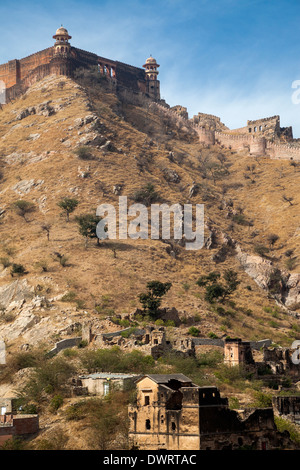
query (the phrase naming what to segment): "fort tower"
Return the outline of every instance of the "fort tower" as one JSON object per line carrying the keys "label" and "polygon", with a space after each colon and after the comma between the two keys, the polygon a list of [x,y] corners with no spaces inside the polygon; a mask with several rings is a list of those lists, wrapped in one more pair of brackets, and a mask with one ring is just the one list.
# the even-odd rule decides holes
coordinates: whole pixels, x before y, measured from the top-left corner
{"label": "fort tower", "polygon": [[147,93],[151,98],[155,100],[159,100],[160,98],[160,83],[158,79],[158,73],[159,75],[158,67],[161,65],[158,65],[155,59],[151,56],[146,60],[146,62],[143,66],[145,69],[146,81]]}
{"label": "fort tower", "polygon": [[53,37],[56,41],[54,45],[54,54],[66,54],[66,55],[70,53],[70,49],[71,47],[69,41],[72,37],[71,37],[66,29],[62,26],[58,29],[57,29],[56,33]]}

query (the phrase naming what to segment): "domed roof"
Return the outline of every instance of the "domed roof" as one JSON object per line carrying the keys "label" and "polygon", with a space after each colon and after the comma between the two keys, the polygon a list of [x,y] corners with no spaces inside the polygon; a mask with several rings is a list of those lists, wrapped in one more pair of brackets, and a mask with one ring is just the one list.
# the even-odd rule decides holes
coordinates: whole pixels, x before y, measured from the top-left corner
{"label": "domed roof", "polygon": [[159,64],[158,65],[156,59],[151,56],[146,60],[146,61],[144,65],[142,66],[147,69],[149,65],[150,67],[153,66],[153,69],[155,69],[161,66]]}
{"label": "domed roof", "polygon": [[56,35],[60,34],[64,34],[68,35],[68,32],[66,28],[62,27],[61,27],[57,29],[56,34]]}
{"label": "domed roof", "polygon": [[55,35],[52,37],[56,39],[59,36],[64,36],[68,38],[69,39],[71,39],[71,36],[69,34],[67,29],[62,26],[61,27],[57,29]]}
{"label": "domed roof", "polygon": [[146,60],[146,64],[153,63],[151,64],[156,64],[157,63],[156,60],[157,59],[155,59],[151,56]]}

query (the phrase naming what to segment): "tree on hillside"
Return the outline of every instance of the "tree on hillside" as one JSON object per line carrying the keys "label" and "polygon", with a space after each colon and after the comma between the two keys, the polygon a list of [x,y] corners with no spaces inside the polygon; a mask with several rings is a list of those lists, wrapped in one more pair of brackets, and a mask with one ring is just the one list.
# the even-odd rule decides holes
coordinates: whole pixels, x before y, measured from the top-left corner
{"label": "tree on hillside", "polygon": [[141,203],[147,206],[148,207],[149,206],[153,203],[158,202],[160,198],[159,194],[155,191],[155,186],[151,183],[147,183],[147,184],[140,189],[140,190],[136,191],[133,197],[134,201],[137,203]]}
{"label": "tree on hillside", "polygon": [[63,210],[63,214],[66,216],[66,220],[68,223],[69,219],[69,215],[75,210],[79,203],[76,199],[66,197],[56,204]]}
{"label": "tree on hillside", "polygon": [[88,239],[91,238],[96,238],[97,240],[97,245],[99,245],[99,239],[97,235],[96,230],[98,224],[102,219],[102,217],[97,216],[94,214],[83,214],[81,215],[76,217],[76,222],[78,223],[79,227],[79,232],[84,238],[85,236],[85,247],[87,247]]}
{"label": "tree on hillside", "polygon": [[47,223],[48,224],[43,224],[41,227],[42,230],[46,232],[48,242],[50,238],[50,236],[51,224]]}
{"label": "tree on hillside", "polygon": [[279,238],[279,236],[275,234],[269,234],[267,238],[271,248],[273,248],[274,245]]}
{"label": "tree on hillside", "polygon": [[230,270],[226,270],[223,276],[223,280],[226,282],[220,283],[221,275],[216,272],[212,272],[205,276],[201,276],[196,283],[199,287],[205,287],[206,292],[205,294],[205,298],[210,304],[217,300],[224,302],[237,288],[240,282],[237,277],[237,272]]}
{"label": "tree on hillside", "polygon": [[156,318],[158,314],[158,310],[161,304],[161,298],[168,292],[172,285],[170,282],[163,283],[159,281],[151,281],[147,283],[147,292],[139,294],[139,300],[143,307],[145,313],[149,315],[154,318]]}
{"label": "tree on hillside", "polygon": [[13,203],[13,207],[17,214],[24,218],[25,221],[28,222],[27,218],[26,220],[26,215],[32,212],[36,209],[34,204],[31,202],[23,200],[19,200]]}

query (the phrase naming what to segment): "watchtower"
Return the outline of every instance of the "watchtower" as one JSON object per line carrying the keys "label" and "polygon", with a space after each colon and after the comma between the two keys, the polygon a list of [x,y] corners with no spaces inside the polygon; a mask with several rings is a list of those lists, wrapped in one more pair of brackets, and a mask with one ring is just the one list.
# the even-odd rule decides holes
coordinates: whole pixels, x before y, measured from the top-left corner
{"label": "watchtower", "polygon": [[160,83],[158,79],[158,73],[159,75],[158,67],[161,67],[160,66],[155,59],[151,56],[146,60],[146,62],[143,66],[145,69],[146,83],[146,87],[147,93],[152,99],[156,101],[160,100]]}

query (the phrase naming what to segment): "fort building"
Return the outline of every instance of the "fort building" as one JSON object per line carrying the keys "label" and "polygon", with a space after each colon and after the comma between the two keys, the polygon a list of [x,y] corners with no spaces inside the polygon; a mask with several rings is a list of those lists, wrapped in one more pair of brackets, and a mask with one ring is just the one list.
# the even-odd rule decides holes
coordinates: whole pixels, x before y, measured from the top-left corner
{"label": "fort building", "polygon": [[281,127],[279,115],[253,120],[248,120],[246,126],[232,130],[222,123],[219,117],[201,112],[189,119],[187,108],[180,105],[170,107],[160,96],[159,65],[153,56],[149,56],[142,67],[137,67],[118,61],[106,58],[94,53],[82,50],[72,46],[71,41],[72,37],[62,25],[53,36],[54,44],[48,48],[21,59],[15,59],[0,65],[0,102],[5,102],[3,96],[10,100],[16,97],[37,81],[49,75],[76,77],[76,71],[83,69],[95,70],[102,77],[108,80],[113,90],[120,93],[130,91],[130,95],[146,97],[161,110],[178,120],[179,124],[187,125],[197,135],[201,144],[208,146],[215,145],[238,152],[245,152],[255,157],[268,157],[272,159],[300,160],[300,139],[294,139],[292,127]]}
{"label": "fort building", "polygon": [[278,432],[274,421],[273,408],[253,409],[247,412],[240,413],[229,408],[227,398],[221,398],[219,390],[215,387],[200,387],[194,384],[191,379],[181,374],[155,374],[141,377],[137,382],[137,400],[136,405],[130,405],[128,409],[130,422],[129,437],[134,448],[141,450],[233,450],[247,448],[258,450],[287,449],[294,448],[288,434]]}
{"label": "fort building", "polygon": [[70,42],[72,38],[64,27],[59,27],[53,37],[55,41],[54,45],[48,48],[21,59],[14,59],[4,64],[0,65],[0,80],[5,84],[7,99],[12,98],[17,95],[35,82],[50,74],[72,77],[77,69],[95,67],[98,71],[100,75],[104,76],[112,82],[118,89],[127,88],[135,92],[141,92],[148,96],[153,100],[160,100],[160,83],[158,79],[158,68],[159,66],[153,57],[149,57],[144,65],[145,69],[136,67],[117,61],[105,58],[93,53],[89,52],[73,47]]}

